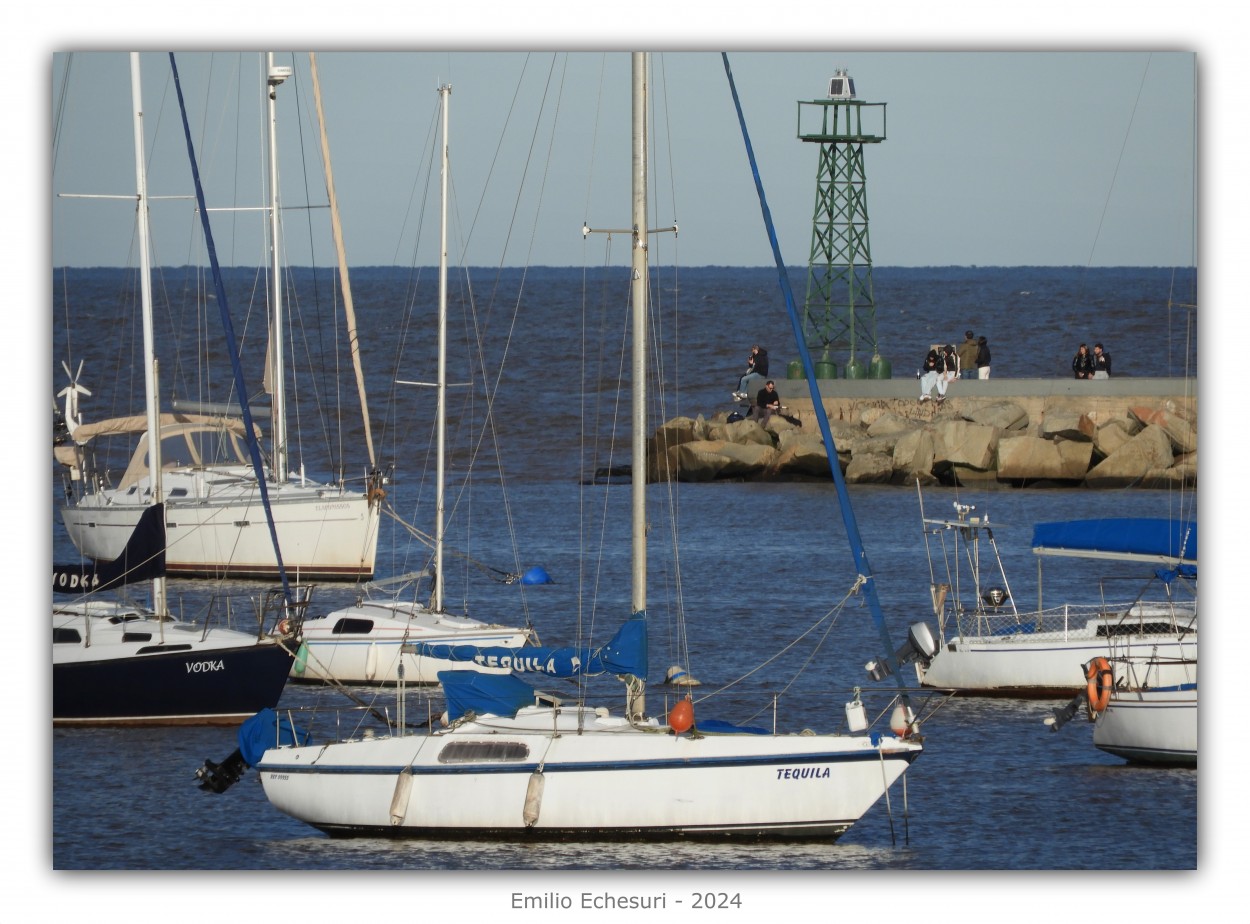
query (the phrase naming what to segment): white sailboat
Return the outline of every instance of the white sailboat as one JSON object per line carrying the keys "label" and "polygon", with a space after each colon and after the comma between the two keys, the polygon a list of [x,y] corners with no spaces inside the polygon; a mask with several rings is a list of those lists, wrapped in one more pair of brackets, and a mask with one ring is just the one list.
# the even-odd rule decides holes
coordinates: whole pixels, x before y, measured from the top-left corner
{"label": "white sailboat", "polygon": [[[438,350],[436,393],[436,485],[432,603],[428,607],[414,599],[359,599],[354,605],[302,621],[302,643],[291,670],[291,679],[321,682],[392,684],[400,682],[427,684],[438,683],[438,672],[455,666],[452,661],[418,653],[414,643],[512,648],[523,646],[534,637],[531,629],[491,624],[444,611],[445,462],[447,370],[447,222],[448,148],[450,87],[440,87],[443,130],[441,175],[442,205],[439,275]],[[387,583],[419,585],[424,574],[402,576]],[[505,672],[503,668],[485,669]]]}
{"label": "white sailboat", "polygon": [[[646,381],[647,252],[646,55],[633,55],[633,310],[632,616],[610,642],[596,649],[497,649],[462,655],[477,664],[511,667],[514,671],[577,676],[611,672],[626,684],[626,707],[622,715],[539,692],[517,677],[448,670],[440,675],[448,705],[445,727],[412,736],[401,717],[394,734],[287,747],[271,730],[267,749],[251,758],[268,798],[278,809],[332,835],[560,837],[837,837],[869,811],[923,750],[912,714],[901,705],[897,732],[867,733],[855,722],[851,734],[774,734],[753,729],[699,727],[690,700],[681,700],[666,719],[646,714],[646,449],[642,405]],[[461,657],[448,646],[428,653]]]}
{"label": "white sailboat", "polygon": [[[941,545],[941,555],[930,551],[931,592],[937,623],[936,652],[915,662],[921,685],[983,695],[1042,696],[1069,695],[1084,686],[1077,668],[1098,656],[1136,657],[1153,656],[1189,660],[1197,658],[1197,598],[1176,599],[1167,584],[1157,599],[1102,600],[1043,606],[1040,597],[1036,609],[1020,610],[1008,583],[988,516],[976,515],[974,506],[955,502],[955,518],[925,518],[922,512],[927,547],[931,541]],[[1036,524],[1033,536],[1033,550],[1040,560],[1057,557],[1170,566],[1196,564],[1197,537],[1194,523],[1147,518],[1113,518]],[[992,557],[998,574],[988,577],[981,570],[982,554]],[[954,549],[944,547],[948,538]]]}
{"label": "white sailboat", "polygon": [[1110,660],[1115,676],[1120,679],[1106,693],[1104,703],[1094,699],[1091,703],[1094,723],[1093,742],[1097,748],[1131,762],[1176,765],[1196,765],[1198,757],[1198,691],[1197,662],[1152,658]]}
{"label": "white sailboat", "polygon": [[[67,420],[71,439],[55,447],[55,457],[68,468],[67,497],[60,513],[70,538],[84,556],[105,562],[118,557],[143,513],[155,501],[146,458],[159,447],[166,501],[167,569],[170,575],[219,578],[273,578],[279,571],[255,473],[240,442],[243,434],[236,406],[206,407],[207,413],[177,411],[160,414],[158,428],[149,432],[146,419],[138,415],[84,423],[76,416]],[[380,475],[372,473],[364,490],[349,490],[344,483],[320,483],[289,472],[283,340],[283,309],[276,141],[276,89],[290,76],[291,68],[275,66],[270,53],[267,68],[269,145],[269,241],[272,280],[270,330],[272,450],[267,478],[267,491],[285,566],[305,580],[354,580],[371,578],[374,572],[382,495]],[[131,461],[116,484],[94,464],[93,442],[104,435],[139,435]],[[67,408],[80,389],[75,378],[66,397]]]}
{"label": "white sailboat", "polygon": [[[162,557],[165,553],[162,474],[158,443],[154,443],[148,475],[152,504],[146,505],[126,544],[108,567],[53,566],[53,592],[74,594],[70,602],[52,604],[53,725],[167,725],[238,724],[259,709],[275,706],[282,692],[292,655],[264,631],[263,616],[254,634],[216,626],[183,623],[168,613]],[[131,53],[131,73],[136,166],[138,232],[144,324],[144,363],[148,429],[153,432],[157,425],[157,367],[152,336],[147,194],[138,53]],[[151,573],[152,607],[98,598],[96,592],[145,578]]]}

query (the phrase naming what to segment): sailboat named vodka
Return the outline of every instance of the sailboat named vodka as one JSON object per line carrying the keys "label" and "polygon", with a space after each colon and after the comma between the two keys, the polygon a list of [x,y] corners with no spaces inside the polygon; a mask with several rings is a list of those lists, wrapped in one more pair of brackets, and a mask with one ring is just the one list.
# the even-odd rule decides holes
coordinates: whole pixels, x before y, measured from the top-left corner
{"label": "sailboat named vodka", "polygon": [[[147,459],[152,493],[122,551],[110,561],[53,566],[53,592],[71,597],[52,606],[52,709],[54,726],[91,726],[237,725],[260,710],[278,704],[293,654],[281,639],[267,632],[263,609],[254,632],[246,632],[226,626],[182,621],[169,612],[166,590],[166,540],[159,442]],[[150,433],[157,428],[157,366],[152,335],[148,216],[139,54],[130,54],[136,170],[136,220],[140,254],[144,324],[145,420]],[[98,596],[141,581],[151,581],[151,606]]]}

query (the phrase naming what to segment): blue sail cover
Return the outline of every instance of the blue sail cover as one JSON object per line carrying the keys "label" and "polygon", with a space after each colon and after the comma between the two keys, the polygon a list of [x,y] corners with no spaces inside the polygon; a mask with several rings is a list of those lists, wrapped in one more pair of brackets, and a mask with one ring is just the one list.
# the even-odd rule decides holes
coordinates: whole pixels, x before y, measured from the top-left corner
{"label": "blue sail cover", "polygon": [[483,647],[468,645],[413,643],[410,649],[419,656],[477,665],[481,667],[506,668],[515,673],[532,673],[563,678],[609,673],[621,675],[628,674],[645,681],[647,669],[647,633],[645,616],[639,614],[626,621],[611,640],[599,648],[553,647],[535,647],[509,648],[497,646]]}
{"label": "blue sail cover", "polygon": [[1033,549],[1037,554],[1096,554],[1134,558],[1158,559],[1196,565],[1198,554],[1196,522],[1171,520],[1163,518],[1106,518],[1040,523],[1034,526]]}
{"label": "blue sail cover", "polygon": [[453,722],[470,712],[512,717],[521,708],[535,703],[535,689],[519,678],[511,674],[484,674],[474,670],[439,671],[438,678],[444,690],[447,706],[448,720]]}
{"label": "blue sail cover", "polygon": [[166,549],[164,504],[155,504],[144,511],[121,554],[112,561],[81,562],[74,564],[53,564],[52,588],[54,593],[78,594],[114,588],[163,576],[166,572]]}
{"label": "blue sail cover", "polygon": [[254,767],[258,765],[265,751],[274,747],[293,745],[306,745],[311,737],[308,732],[296,732],[289,715],[280,716],[271,708],[266,707],[242,723],[237,733],[238,751],[247,765]]}

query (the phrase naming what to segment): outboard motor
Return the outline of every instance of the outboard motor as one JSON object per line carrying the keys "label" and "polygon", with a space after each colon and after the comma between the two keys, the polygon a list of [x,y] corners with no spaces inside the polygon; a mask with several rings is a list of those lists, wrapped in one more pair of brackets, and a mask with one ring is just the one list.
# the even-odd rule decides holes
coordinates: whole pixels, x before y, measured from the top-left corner
{"label": "outboard motor", "polygon": [[[893,660],[900,666],[918,660],[927,665],[939,648],[930,628],[925,622],[916,622],[909,627],[907,640],[894,653]],[[892,670],[887,659],[878,658],[866,663],[865,669],[873,681],[878,681],[891,674]]]}
{"label": "outboard motor", "polygon": [[310,733],[296,731],[289,716],[280,717],[273,709],[267,707],[243,722],[238,731],[237,738],[239,746],[219,764],[208,759],[195,775],[202,790],[220,794],[226,791],[243,776],[247,767],[256,765],[269,747],[307,744]]}

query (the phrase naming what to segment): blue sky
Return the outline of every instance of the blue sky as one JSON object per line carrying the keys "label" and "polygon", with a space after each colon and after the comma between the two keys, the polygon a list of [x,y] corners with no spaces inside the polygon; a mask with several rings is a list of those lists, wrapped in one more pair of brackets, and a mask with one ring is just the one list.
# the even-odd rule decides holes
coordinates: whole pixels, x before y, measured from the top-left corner
{"label": "blue sky", "polygon": [[[1195,262],[1195,55],[1190,51],[868,51],[864,50],[732,52],[730,58],[785,258],[792,265],[808,261],[818,147],[796,139],[797,101],[822,97],[834,68],[848,68],[862,100],[886,104],[887,141],[865,147],[872,255],[878,265],[1188,265]],[[623,227],[628,209],[629,56],[622,52],[318,52],[334,172],[351,264],[408,264],[420,227],[428,247],[416,262],[435,263],[435,192],[426,185],[437,85],[451,82],[452,170],[460,237],[451,258],[477,265],[578,265],[599,260],[600,241],[582,242],[581,226]],[[760,265],[772,262],[719,54],[712,51],[669,51],[653,58],[655,101],[653,225],[680,225],[677,259],[684,265]],[[134,188],[128,61],[121,50],[52,55],[52,261],[54,265],[127,265],[128,206],[56,197],[60,193],[124,193]],[[259,178],[260,53],[177,53],[210,206],[255,207],[265,200]],[[290,263],[330,260],[328,231],[316,236],[319,256],[311,256],[303,226],[326,227],[307,52],[283,52],[275,60],[294,67],[297,76],[278,91],[282,186]],[[142,56],[152,196],[189,194],[189,172],[166,54]],[[153,204],[156,262],[189,263],[190,202]],[[233,221],[213,216],[220,253],[227,262],[262,263],[260,213]]]}

